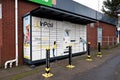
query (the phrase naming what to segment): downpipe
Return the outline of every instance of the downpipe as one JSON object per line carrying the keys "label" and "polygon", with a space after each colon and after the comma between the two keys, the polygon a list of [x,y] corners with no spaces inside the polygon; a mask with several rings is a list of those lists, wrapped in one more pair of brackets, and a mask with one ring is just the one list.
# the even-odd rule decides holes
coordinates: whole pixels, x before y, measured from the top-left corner
{"label": "downpipe", "polygon": [[16,62],[16,66],[18,66],[18,0],[15,0],[15,50],[16,52],[15,59],[11,60],[5,62],[4,67],[6,70],[8,66],[9,63],[9,67],[12,68],[13,63]]}
{"label": "downpipe", "polygon": [[16,62],[16,59],[12,60],[10,60],[5,62],[5,69],[7,69],[9,63],[9,67],[12,68],[13,61],[14,62]]}

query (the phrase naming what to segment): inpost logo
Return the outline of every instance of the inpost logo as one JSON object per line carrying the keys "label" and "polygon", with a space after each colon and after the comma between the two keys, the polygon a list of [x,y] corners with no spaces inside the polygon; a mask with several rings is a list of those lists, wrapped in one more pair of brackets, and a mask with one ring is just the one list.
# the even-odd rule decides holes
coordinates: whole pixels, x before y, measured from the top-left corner
{"label": "inpost logo", "polygon": [[53,23],[45,22],[47,21],[42,22],[44,21],[40,21],[40,26],[52,27],[53,27]]}

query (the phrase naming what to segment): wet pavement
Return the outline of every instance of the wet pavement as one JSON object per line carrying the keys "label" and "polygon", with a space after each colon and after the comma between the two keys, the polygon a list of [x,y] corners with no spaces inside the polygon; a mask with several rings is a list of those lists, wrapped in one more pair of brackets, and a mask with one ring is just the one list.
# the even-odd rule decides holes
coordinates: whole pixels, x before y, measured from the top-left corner
{"label": "wet pavement", "polygon": [[45,73],[45,65],[40,65],[35,68],[30,68],[29,66],[25,65],[17,67],[16,67],[9,69],[0,69],[0,80],[120,80],[120,46],[118,46],[118,47],[110,49],[104,50],[102,50],[103,57],[101,58],[96,57],[97,53],[97,50],[92,51],[91,54],[93,61],[91,62],[86,61],[87,54],[81,56],[77,56],[72,58],[72,64],[76,67],[72,69],[65,68],[68,64],[68,59],[58,60],[59,61],[52,62],[50,67],[51,69],[51,73],[53,73],[53,76],[49,78],[45,78],[41,75],[44,73]]}

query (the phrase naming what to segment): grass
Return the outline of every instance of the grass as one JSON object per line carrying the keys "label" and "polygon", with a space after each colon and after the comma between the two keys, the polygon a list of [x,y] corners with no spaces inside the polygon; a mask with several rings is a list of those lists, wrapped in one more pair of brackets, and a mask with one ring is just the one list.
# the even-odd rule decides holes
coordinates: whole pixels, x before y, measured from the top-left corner
{"label": "grass", "polygon": [[22,73],[17,74],[11,78],[9,79],[12,80],[17,80],[25,77],[31,75],[38,73],[40,69],[38,68],[33,70],[32,70]]}

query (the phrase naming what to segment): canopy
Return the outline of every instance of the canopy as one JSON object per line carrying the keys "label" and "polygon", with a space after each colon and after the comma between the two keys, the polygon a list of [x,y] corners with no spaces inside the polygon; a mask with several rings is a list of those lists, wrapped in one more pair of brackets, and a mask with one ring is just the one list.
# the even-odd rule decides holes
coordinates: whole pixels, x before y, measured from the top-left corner
{"label": "canopy", "polygon": [[90,18],[80,15],[73,13],[63,10],[51,7],[41,6],[35,9],[30,12],[31,15],[34,16],[45,18],[57,20],[64,21],[68,21],[74,23],[81,24],[85,25],[86,24],[95,22],[96,20]]}

